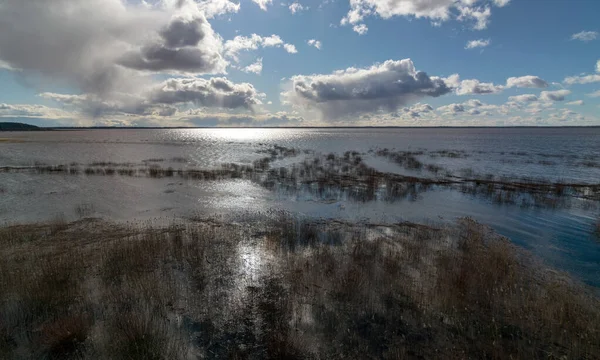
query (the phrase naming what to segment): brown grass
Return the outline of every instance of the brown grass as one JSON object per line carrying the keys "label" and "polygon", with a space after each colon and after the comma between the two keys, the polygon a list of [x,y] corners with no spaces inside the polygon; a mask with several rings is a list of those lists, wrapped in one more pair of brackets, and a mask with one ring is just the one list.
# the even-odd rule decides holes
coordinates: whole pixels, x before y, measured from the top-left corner
{"label": "brown grass", "polygon": [[149,223],[120,226],[86,218],[55,231],[55,224],[34,224],[0,228],[0,358],[5,359],[29,358],[126,359],[182,359],[192,357],[226,358],[452,358],[533,359],[566,358],[592,359],[600,357],[600,301],[566,276],[548,270],[499,235],[467,218],[450,227],[434,227],[409,223],[393,225],[351,223],[304,219],[274,211],[233,222],[216,219],[199,219],[158,228]]}

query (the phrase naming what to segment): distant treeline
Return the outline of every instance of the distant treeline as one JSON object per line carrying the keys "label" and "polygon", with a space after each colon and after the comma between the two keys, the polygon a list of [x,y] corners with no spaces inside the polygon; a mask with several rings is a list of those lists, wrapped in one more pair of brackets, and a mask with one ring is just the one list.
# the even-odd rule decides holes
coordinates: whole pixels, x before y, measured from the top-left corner
{"label": "distant treeline", "polygon": [[0,131],[30,131],[41,130],[39,127],[32,125],[22,123],[8,122],[0,122]]}

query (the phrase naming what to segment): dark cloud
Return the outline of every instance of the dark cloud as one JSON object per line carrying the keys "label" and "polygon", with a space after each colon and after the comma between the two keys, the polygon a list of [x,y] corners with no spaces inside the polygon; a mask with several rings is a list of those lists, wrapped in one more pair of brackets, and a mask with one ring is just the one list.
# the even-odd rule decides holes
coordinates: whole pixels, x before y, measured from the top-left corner
{"label": "dark cloud", "polygon": [[96,94],[103,97],[114,92],[135,92],[151,83],[151,79],[140,74],[139,70],[185,73],[222,73],[227,63],[220,56],[222,46],[220,37],[216,35],[202,13],[200,5],[190,0],[174,1],[162,1],[151,7],[122,0],[1,0],[0,5],[0,63],[23,74],[40,74],[76,86],[84,93]]}
{"label": "dark cloud", "polygon": [[258,93],[252,84],[246,83],[242,83],[236,84],[224,78],[200,79],[171,79],[158,86],[148,94],[147,98],[150,103],[157,104],[182,104],[191,103],[197,106],[227,108],[231,109],[240,108],[244,108],[252,110],[254,106],[262,104],[260,98],[265,95]]}
{"label": "dark cloud", "polygon": [[282,94],[284,100],[296,106],[310,110],[315,110],[326,118],[337,118],[348,115],[354,115],[379,111],[385,111],[392,112],[409,103],[425,97],[436,97],[449,93],[451,90],[441,78],[431,77],[426,73],[415,69],[413,62],[409,58],[398,61],[389,60],[365,69],[350,68],[328,75],[292,76],[292,89]]}

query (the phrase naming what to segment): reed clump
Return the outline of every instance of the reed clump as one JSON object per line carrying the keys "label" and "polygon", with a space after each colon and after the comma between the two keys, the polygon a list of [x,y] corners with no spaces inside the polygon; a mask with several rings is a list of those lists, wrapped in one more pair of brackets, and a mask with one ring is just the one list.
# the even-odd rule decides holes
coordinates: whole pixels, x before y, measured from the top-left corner
{"label": "reed clump", "polygon": [[119,225],[89,218],[65,225],[57,232],[52,224],[17,225],[0,228],[0,356],[4,359],[38,358],[59,359],[168,359],[207,358],[432,358],[459,358],[530,359],[569,358],[593,359],[600,357],[600,303],[597,296],[565,275],[549,270],[501,236],[467,218],[453,225],[434,226],[409,223],[393,224],[358,224],[332,220],[308,219],[273,210],[264,214],[250,214],[233,222],[224,218],[191,219],[160,227],[150,222]]}

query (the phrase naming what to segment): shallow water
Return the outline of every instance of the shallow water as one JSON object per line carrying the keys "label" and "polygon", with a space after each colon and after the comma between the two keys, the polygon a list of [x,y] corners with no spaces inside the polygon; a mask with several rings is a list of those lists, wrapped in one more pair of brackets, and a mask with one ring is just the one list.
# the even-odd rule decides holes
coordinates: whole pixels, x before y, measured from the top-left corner
{"label": "shallow water", "polygon": [[[118,221],[263,211],[270,209],[283,209],[311,216],[373,222],[417,221],[422,222],[450,222],[458,217],[469,216],[489,225],[518,244],[531,250],[551,265],[570,272],[589,284],[600,286],[600,241],[593,233],[593,226],[599,215],[597,208],[584,201],[576,202],[568,208],[547,209],[502,205],[453,190],[441,189],[420,194],[415,198],[388,202],[378,201],[358,202],[338,194],[318,197],[309,192],[288,193],[268,190],[248,180],[200,181],[171,178],[156,179],[139,177],[67,175],[24,173],[0,173],[0,223],[48,220],[61,215],[71,220],[81,216],[98,216]],[[600,128],[550,129],[202,129],[180,130],[100,130],[9,133],[0,134],[0,166],[30,166],[43,163],[52,165],[101,162],[141,164],[150,159],[162,159],[160,165],[189,168],[215,168],[224,163],[249,164],[265,155],[261,152],[274,145],[326,153],[363,152],[366,164],[381,171],[420,176],[423,171],[406,169],[368,151],[386,148],[402,151],[424,151],[417,159],[428,164],[436,164],[456,174],[464,173],[489,174],[514,178],[544,178],[553,181],[600,183]],[[274,167],[287,166],[302,159],[302,155],[275,161]],[[456,156],[448,156],[448,151],[455,152]]]}

